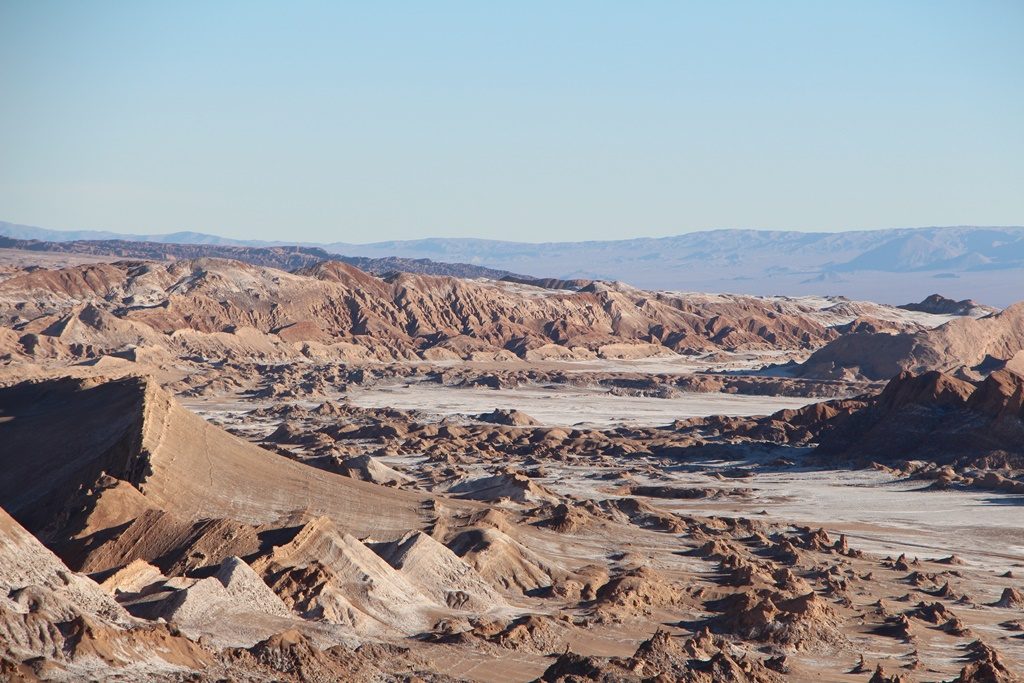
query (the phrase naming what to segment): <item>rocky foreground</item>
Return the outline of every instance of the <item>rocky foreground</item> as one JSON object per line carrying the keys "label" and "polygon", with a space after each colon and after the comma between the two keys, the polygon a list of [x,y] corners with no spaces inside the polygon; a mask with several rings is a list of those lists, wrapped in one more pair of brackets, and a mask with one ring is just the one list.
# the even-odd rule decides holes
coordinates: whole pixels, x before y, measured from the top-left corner
{"label": "rocky foreground", "polygon": [[[568,497],[534,481],[528,462],[545,466],[547,447],[577,461],[595,457],[551,443],[556,434],[524,423],[524,416],[494,414],[490,441],[500,446],[497,468],[478,470],[465,454],[453,461],[450,454],[476,451],[466,431],[461,444],[451,443],[456,429],[435,429],[440,445],[429,466],[400,472],[368,457],[308,464],[258,448],[188,413],[151,380],[56,380],[16,385],[0,391],[3,430],[1,502],[14,519],[4,517],[3,620],[5,671],[9,676],[73,679],[120,671],[124,676],[323,680],[475,677],[480,663],[495,660],[484,679],[779,681],[863,672],[866,681],[877,664],[901,680],[1012,681],[1022,662],[1018,637],[1024,601],[1012,570],[1001,577],[966,558],[870,555],[820,529],[735,517],[676,514],[655,501],[747,495],[736,487],[693,489],[640,484],[643,470],[661,457],[637,434],[633,453],[590,464],[607,485],[604,497]],[[833,421],[907,409],[971,411],[1020,428],[1022,379],[996,378],[970,390],[952,380],[907,377],[859,408],[817,409],[804,419],[809,434]],[[747,421],[732,436],[743,439],[755,428],[771,430],[778,417]],[[709,443],[706,420],[671,429]],[[1022,468],[1018,439],[1001,450],[1005,463]],[[336,410],[325,404],[311,414],[343,424]],[[952,467],[942,485],[957,486],[965,476]],[[533,441],[537,449],[512,447]]]}

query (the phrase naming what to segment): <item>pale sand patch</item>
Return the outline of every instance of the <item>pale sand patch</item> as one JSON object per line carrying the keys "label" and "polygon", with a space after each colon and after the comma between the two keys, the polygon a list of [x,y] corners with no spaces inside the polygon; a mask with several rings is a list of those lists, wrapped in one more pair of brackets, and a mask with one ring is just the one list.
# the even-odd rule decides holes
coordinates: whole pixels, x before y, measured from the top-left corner
{"label": "pale sand patch", "polygon": [[458,389],[425,383],[383,386],[349,391],[348,397],[354,405],[370,408],[391,407],[406,410],[420,410],[442,416],[473,415],[499,408],[524,411],[543,425],[582,425],[594,427],[635,426],[652,426],[668,424],[677,419],[715,415],[745,416],[750,415],[767,415],[786,408],[797,408],[816,402],[806,398],[687,392],[674,398],[651,398],[615,395],[603,390],[586,390],[571,388],[522,387],[497,391],[484,389]]}

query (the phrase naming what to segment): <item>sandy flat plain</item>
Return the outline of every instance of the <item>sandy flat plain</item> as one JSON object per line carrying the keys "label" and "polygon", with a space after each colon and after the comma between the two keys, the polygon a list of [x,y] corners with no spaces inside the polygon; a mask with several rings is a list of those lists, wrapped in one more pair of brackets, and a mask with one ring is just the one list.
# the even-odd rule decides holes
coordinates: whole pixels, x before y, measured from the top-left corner
{"label": "sandy flat plain", "polygon": [[376,387],[371,390],[354,390],[348,396],[355,405],[371,408],[391,407],[406,410],[419,410],[442,417],[458,415],[469,416],[499,408],[524,411],[543,425],[600,427],[665,425],[677,419],[715,415],[743,416],[770,414],[782,409],[801,407],[814,401],[802,398],[690,392],[671,398],[651,398],[615,395],[603,390],[553,389],[539,386],[499,390],[479,389],[457,389],[423,382]]}

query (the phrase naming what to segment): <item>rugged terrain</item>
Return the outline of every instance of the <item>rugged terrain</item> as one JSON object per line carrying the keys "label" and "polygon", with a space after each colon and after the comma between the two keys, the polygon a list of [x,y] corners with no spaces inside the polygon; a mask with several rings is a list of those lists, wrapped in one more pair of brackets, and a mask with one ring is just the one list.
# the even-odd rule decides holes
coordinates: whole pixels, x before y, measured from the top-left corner
{"label": "rugged terrain", "polygon": [[35,260],[24,252],[10,253],[0,272],[0,677],[17,680],[737,681],[1018,681],[1024,666],[1024,531],[1024,385],[1020,304],[1001,311],[937,297],[903,308],[835,297],[765,297],[654,292],[606,282],[542,283],[404,273],[376,276],[335,260],[293,263],[289,271],[224,259],[122,260],[118,253],[83,262]]}
{"label": "rugged terrain", "polygon": [[[164,264],[130,261],[12,272],[0,282],[0,323],[7,329],[3,350],[12,358],[86,358],[133,349],[233,359],[292,360],[300,357],[330,360],[524,360],[620,358],[632,359],[668,354],[698,355],[716,351],[793,353],[812,350],[842,335],[865,329],[917,330],[922,326],[900,310],[865,303],[825,302],[716,295],[683,295],[637,290],[627,286],[593,283],[577,291],[553,290],[516,283],[400,273],[383,279],[338,262],[322,262],[291,273],[232,261],[205,258]],[[926,322],[935,316],[918,314]]]}

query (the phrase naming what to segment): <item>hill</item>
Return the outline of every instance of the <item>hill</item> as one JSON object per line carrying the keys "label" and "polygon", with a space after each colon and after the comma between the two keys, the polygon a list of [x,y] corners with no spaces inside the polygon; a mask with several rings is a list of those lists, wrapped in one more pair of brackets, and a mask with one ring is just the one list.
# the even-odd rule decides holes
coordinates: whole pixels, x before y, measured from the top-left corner
{"label": "hill", "polygon": [[[179,357],[273,359],[499,359],[517,356],[531,361],[551,358],[640,357],[671,353],[702,353],[719,350],[796,350],[817,348],[842,333],[831,324],[838,318],[847,323],[855,314],[821,311],[818,303],[736,296],[666,294],[592,283],[578,291],[551,290],[508,282],[483,281],[402,273],[381,279],[340,262],[324,262],[290,273],[227,260],[199,259],[163,263],[122,262],[16,272],[0,283],[0,322],[9,332],[0,342],[11,357],[52,358],[87,358],[149,346]],[[881,316],[894,311],[867,305]]]}
{"label": "hill", "polygon": [[5,473],[0,483],[0,505],[37,535],[74,512],[67,509],[69,502],[107,476],[126,483],[140,492],[139,505],[168,510],[186,520],[225,517],[252,524],[269,524],[298,511],[308,514],[329,516],[356,534],[398,535],[425,523],[419,509],[425,498],[317,470],[265,451],[210,424],[186,410],[151,381],[135,376],[112,381],[68,379],[37,383],[27,382],[0,390],[0,467]]}
{"label": "hill", "polygon": [[1014,360],[1024,349],[1024,301],[1013,305],[1002,311],[979,318],[963,317],[952,320],[936,328],[912,332],[893,334],[874,332],[854,333],[835,340],[816,351],[794,371],[795,376],[822,378],[856,377],[872,380],[887,379],[903,371],[918,373],[932,370],[978,377],[1011,363],[1020,363],[1021,359]]}

